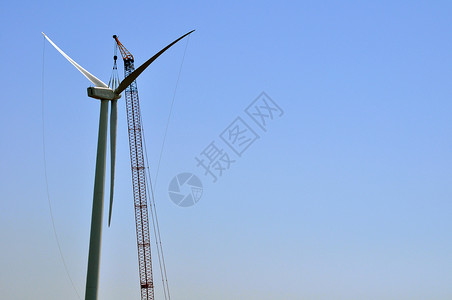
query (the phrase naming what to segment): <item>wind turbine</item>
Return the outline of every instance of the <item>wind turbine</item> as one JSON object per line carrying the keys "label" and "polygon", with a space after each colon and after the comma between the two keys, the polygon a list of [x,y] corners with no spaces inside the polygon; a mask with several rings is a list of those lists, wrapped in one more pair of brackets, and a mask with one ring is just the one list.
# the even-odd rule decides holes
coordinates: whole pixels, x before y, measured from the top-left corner
{"label": "wind turbine", "polygon": [[44,37],[50,42],[55,49],[59,52],[89,80],[96,86],[87,88],[88,96],[96,99],[101,100],[96,163],[92,213],[90,237],[85,300],[96,300],[98,293],[99,265],[100,265],[101,245],[105,176],[106,152],[106,145],[108,125],[108,103],[111,102],[110,124],[111,170],[110,197],[109,224],[112,211],[115,164],[116,144],[117,114],[117,100],[121,98],[121,92],[125,90],[150,64],[169,48],[179,41],[193,32],[193,30],[173,41],[153,56],[123,80],[114,91],[113,89],[83,68],[65,53],[48,37],[43,33]]}

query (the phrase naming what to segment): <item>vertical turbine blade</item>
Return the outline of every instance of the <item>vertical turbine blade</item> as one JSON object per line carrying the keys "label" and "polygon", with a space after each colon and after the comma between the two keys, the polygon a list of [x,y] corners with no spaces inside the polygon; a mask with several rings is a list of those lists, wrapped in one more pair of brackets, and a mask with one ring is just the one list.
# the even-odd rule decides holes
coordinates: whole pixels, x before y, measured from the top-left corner
{"label": "vertical turbine blade", "polygon": [[110,127],[111,159],[111,173],[110,196],[110,202],[109,211],[108,226],[110,226],[112,213],[112,209],[114,192],[115,167],[116,149],[116,142],[117,120],[117,100],[112,100],[111,103]]}

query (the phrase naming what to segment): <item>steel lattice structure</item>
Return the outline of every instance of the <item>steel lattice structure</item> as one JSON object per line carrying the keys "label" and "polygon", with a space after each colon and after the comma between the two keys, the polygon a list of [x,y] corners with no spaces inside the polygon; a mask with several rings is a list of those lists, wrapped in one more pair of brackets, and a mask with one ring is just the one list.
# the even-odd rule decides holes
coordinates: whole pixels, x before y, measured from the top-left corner
{"label": "steel lattice structure", "polygon": [[[154,290],[152,269],[150,236],[149,229],[149,218],[148,214],[145,169],[141,127],[141,117],[139,103],[138,91],[136,81],[133,81],[129,87],[125,89],[125,94],[130,152],[134,203],[136,226],[139,267],[141,294],[141,300],[154,300]],[[125,78],[135,70],[133,57],[124,59]]]}
{"label": "steel lattice structure", "polygon": [[[176,43],[193,32],[193,30],[178,38],[161,50],[135,70],[133,55],[121,44],[116,35],[113,36],[119,49],[124,62],[125,79],[119,85],[115,91],[124,88],[126,105],[131,163],[136,226],[139,269],[141,293],[141,300],[154,300],[154,291],[152,267],[148,209],[147,204],[146,177],[145,160],[144,161],[142,129],[137,84],[135,79],[156,59],[164,52]],[[166,282],[166,287],[165,298],[170,293]],[[115,52],[114,58],[116,62],[117,57]],[[164,276],[162,273],[162,281],[164,282]]]}

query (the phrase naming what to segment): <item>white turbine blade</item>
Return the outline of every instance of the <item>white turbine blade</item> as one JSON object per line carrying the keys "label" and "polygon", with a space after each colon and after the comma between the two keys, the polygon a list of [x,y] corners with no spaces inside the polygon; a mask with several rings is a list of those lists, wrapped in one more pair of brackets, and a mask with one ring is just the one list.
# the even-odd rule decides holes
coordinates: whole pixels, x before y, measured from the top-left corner
{"label": "white turbine blade", "polygon": [[96,86],[98,87],[102,87],[109,88],[106,84],[90,73],[78,64],[73,60],[66,54],[48,37],[42,32],[42,33],[47,40],[53,45],[58,52],[59,52],[73,65],[89,80]]}

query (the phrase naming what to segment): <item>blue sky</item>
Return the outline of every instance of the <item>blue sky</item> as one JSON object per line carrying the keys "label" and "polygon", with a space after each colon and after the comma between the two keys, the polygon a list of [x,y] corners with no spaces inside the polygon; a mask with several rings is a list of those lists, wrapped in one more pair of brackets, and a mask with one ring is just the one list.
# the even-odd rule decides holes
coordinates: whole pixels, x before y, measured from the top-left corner
{"label": "blue sky", "polygon": [[[172,299],[452,299],[452,265],[451,110],[452,45],[450,41],[452,5],[447,1],[275,1],[150,3],[145,1],[1,2],[0,8],[3,99],[0,114],[0,188],[1,192],[0,209],[0,294],[6,299],[78,299],[63,266],[54,237],[47,200],[42,141],[42,90],[44,94],[45,139],[49,190],[60,243],[70,275],[79,294],[84,295],[99,107],[99,103],[85,95],[90,83],[42,39],[41,30],[85,68],[104,81],[108,81],[112,66],[114,33],[134,55],[137,66],[181,34],[196,28],[188,43],[156,186],[156,197]],[[99,299],[139,298],[135,232],[124,101],[119,102],[116,197],[112,225],[104,231]],[[187,40],[182,41],[162,56],[137,80],[151,168],[156,171],[166,123]],[[261,136],[214,184],[196,165],[195,159],[213,140],[221,144],[219,135],[239,115]],[[202,199],[193,207],[181,208],[170,201],[167,191],[170,180],[182,171],[196,173],[205,185]],[[243,110],[264,91],[285,111],[282,117],[274,120],[264,133],[248,118]],[[160,279],[155,268],[156,294],[161,299]]]}

